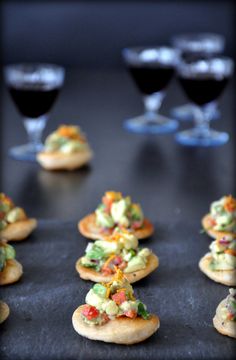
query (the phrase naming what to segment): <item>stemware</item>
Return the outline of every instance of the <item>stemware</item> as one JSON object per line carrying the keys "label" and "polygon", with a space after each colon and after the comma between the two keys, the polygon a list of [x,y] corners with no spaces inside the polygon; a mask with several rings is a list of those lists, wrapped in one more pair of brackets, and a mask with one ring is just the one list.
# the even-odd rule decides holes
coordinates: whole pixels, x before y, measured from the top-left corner
{"label": "stemware", "polygon": [[181,61],[178,66],[177,75],[184,91],[193,104],[195,127],[192,129],[180,132],[176,134],[176,140],[183,145],[196,146],[213,146],[222,145],[227,142],[229,137],[227,133],[223,132],[220,132],[210,129],[209,122],[209,113],[207,110],[208,105],[213,101],[217,100],[226,86],[233,72],[234,65],[232,59],[225,57],[217,57],[208,59],[192,61],[192,62]]}
{"label": "stemware", "polygon": [[[183,60],[189,62],[198,60],[203,59],[208,59],[215,56],[223,53],[225,46],[225,38],[221,35],[213,33],[189,33],[185,34],[181,34],[174,36],[171,40],[171,44],[174,48],[178,49]],[[173,108],[170,113],[173,117],[179,120],[193,120],[194,114],[194,110],[190,102]],[[214,120],[220,118],[220,112],[217,106],[217,103],[213,101],[212,103],[208,104],[207,108],[209,113],[208,115],[210,120]]]}
{"label": "stemware", "polygon": [[158,114],[159,109],[166,93],[166,89],[174,74],[178,59],[178,51],[168,47],[136,47],[132,48],[125,48],[123,51],[123,57],[132,77],[143,96],[145,111],[143,115],[126,120],[124,126],[128,131],[139,133],[149,133],[154,134],[167,133],[176,130],[178,123],[175,121]]}
{"label": "stemware", "polygon": [[52,64],[29,63],[27,64],[19,64],[7,65],[4,70],[5,80],[11,96],[19,112],[24,118],[23,122],[29,139],[29,143],[24,145],[14,147],[10,149],[9,154],[14,158],[18,160],[35,160],[36,153],[41,150],[43,146],[41,140],[42,133],[48,119],[49,112],[58,95],[59,91],[63,84],[65,72],[64,68],[60,66]]}

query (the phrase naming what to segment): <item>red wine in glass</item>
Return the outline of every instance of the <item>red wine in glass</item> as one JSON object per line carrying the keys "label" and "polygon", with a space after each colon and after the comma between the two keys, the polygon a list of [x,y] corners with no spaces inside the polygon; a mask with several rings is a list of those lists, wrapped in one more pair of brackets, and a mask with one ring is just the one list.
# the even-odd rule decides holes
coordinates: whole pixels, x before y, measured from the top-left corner
{"label": "red wine in glass", "polygon": [[[186,34],[178,34],[174,36],[171,40],[172,45],[179,50],[182,60],[189,63],[194,62],[201,60],[213,58],[224,52],[225,40],[223,36],[218,34],[212,33],[188,33]],[[183,105],[178,106],[171,109],[171,113],[175,117],[180,120],[193,120],[194,110],[191,104],[188,103]],[[215,102],[213,102],[208,105],[209,118],[212,120],[220,117],[220,113]]]}
{"label": "red wine in glass", "polygon": [[217,99],[223,91],[229,81],[229,77],[225,76],[221,78],[213,77],[212,78],[212,74],[204,74],[197,74],[191,77],[192,78],[179,76],[179,80],[188,98],[196,104],[200,106],[207,104]]}
{"label": "red wine in glass", "polygon": [[161,46],[159,47],[143,47],[125,48],[122,53],[125,62],[134,81],[143,97],[145,112],[140,116],[128,119],[124,122],[124,127],[129,131],[137,133],[142,133],[161,134],[175,131],[178,125],[176,121],[165,117],[158,113],[165,95],[165,91],[174,74],[176,65],[178,61],[178,53],[173,48]]}
{"label": "red wine in glass", "polygon": [[209,122],[210,120],[208,108],[210,104],[215,103],[218,98],[220,97],[233,73],[234,64],[232,59],[225,57],[217,57],[219,56],[202,60],[196,60],[195,62],[181,61],[179,64],[177,72],[180,83],[187,96],[191,101],[194,114],[195,127],[191,129],[180,132],[176,134],[176,139],[180,144],[190,146],[202,146],[206,147],[223,145],[227,142],[229,137],[227,133],[210,129]]}
{"label": "red wine in glass", "polygon": [[133,66],[129,66],[129,69],[132,76],[141,93],[148,95],[161,91],[166,88],[172,78],[174,74],[174,67],[168,66],[170,67],[152,66],[154,67],[141,66],[137,67]]}
{"label": "red wine in glass", "polygon": [[24,117],[31,118],[37,118],[44,114],[47,114],[51,108],[59,92],[60,88],[48,88],[43,85],[39,83],[34,85],[28,84],[17,84],[17,86],[10,85],[9,90],[13,100],[15,103],[19,111]]}
{"label": "red wine in glass", "polygon": [[18,64],[6,66],[4,70],[5,79],[11,96],[18,110],[24,118],[24,125],[29,137],[29,143],[27,144],[11,148],[9,152],[12,157],[19,160],[35,160],[37,152],[41,150],[43,146],[41,142],[42,133],[47,121],[49,113],[54,103],[63,84],[65,71],[62,67],[52,64]]}

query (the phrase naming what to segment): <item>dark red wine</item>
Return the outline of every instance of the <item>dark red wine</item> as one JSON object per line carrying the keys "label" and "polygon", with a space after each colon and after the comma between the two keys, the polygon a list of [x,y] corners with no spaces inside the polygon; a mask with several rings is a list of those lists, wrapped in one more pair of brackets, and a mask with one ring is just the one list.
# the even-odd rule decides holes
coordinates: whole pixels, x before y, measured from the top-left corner
{"label": "dark red wine", "polygon": [[162,90],[167,86],[174,74],[174,67],[165,67],[157,66],[153,67],[149,66],[139,66],[141,67],[128,66],[133,78],[137,85],[140,91],[144,94],[149,95]]}
{"label": "dark red wine", "polygon": [[24,84],[21,86],[17,85],[17,87],[10,86],[9,89],[11,95],[13,99],[21,114],[25,117],[32,118],[36,118],[49,112],[59,92],[59,88],[48,88],[41,84],[33,84],[28,85]]}
{"label": "dark red wine", "polygon": [[218,98],[224,89],[229,79],[227,76],[221,79],[216,79],[210,74],[200,74],[190,78],[188,77],[179,77],[180,82],[186,94],[189,98],[193,102],[198,105],[204,105]]}

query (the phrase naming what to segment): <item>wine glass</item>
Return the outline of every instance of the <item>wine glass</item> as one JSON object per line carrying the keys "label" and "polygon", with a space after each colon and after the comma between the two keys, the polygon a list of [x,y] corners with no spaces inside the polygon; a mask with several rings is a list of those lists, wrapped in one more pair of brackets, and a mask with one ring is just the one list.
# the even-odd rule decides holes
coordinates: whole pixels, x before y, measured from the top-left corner
{"label": "wine glass", "polygon": [[[208,59],[217,55],[223,53],[225,46],[225,39],[222,35],[211,33],[189,33],[187,34],[181,34],[174,36],[171,40],[172,46],[180,51],[181,56],[184,61],[194,61],[198,59]],[[194,112],[191,104],[188,103],[183,105],[175,107],[171,111],[171,115],[175,118],[179,120],[193,120]],[[214,102],[208,104],[209,119],[212,120],[220,118],[220,113],[216,102],[212,101]]]}
{"label": "wine glass", "polygon": [[178,51],[168,47],[136,47],[132,48],[125,48],[122,53],[123,57],[132,77],[143,96],[145,110],[145,114],[125,121],[124,126],[128,131],[139,133],[145,133],[158,134],[172,132],[179,126],[176,120],[172,120],[161,115],[158,112],[165,95],[166,89],[174,74],[178,59]]}
{"label": "wine glass", "polygon": [[212,101],[216,101],[223,91],[232,75],[234,66],[233,60],[227,57],[217,57],[208,59],[192,61],[192,62],[181,61],[178,66],[177,75],[180,82],[187,96],[193,104],[195,127],[192,129],[180,132],[176,134],[176,140],[183,145],[196,146],[213,146],[222,145],[227,142],[229,137],[227,133],[213,130],[209,128],[209,114],[207,111],[207,107]]}
{"label": "wine glass", "polygon": [[16,106],[21,114],[24,118],[23,122],[30,142],[27,144],[11,148],[9,154],[14,158],[18,160],[29,160],[34,161],[37,153],[42,149],[43,145],[41,141],[42,133],[48,119],[49,112],[64,82],[65,71],[63,67],[52,64],[28,63],[30,64],[19,64],[7,65],[4,70],[5,80],[11,96]]}

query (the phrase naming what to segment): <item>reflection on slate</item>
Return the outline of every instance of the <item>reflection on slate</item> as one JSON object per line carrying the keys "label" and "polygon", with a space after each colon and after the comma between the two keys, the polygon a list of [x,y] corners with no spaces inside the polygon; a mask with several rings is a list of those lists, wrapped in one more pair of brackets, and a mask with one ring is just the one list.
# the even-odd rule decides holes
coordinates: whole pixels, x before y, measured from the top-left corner
{"label": "reflection on slate", "polygon": [[214,174],[215,174],[216,160],[215,153],[218,149],[207,149],[195,148],[181,148],[181,161],[179,161],[179,186],[185,191],[195,192],[196,196],[201,190],[201,193],[207,192],[209,196],[214,197],[215,193],[217,193],[217,179]]}
{"label": "reflection on slate", "polygon": [[151,137],[147,137],[146,141],[142,145],[135,156],[134,163],[131,165],[133,169],[134,176],[138,178],[139,174],[143,173],[142,180],[148,181],[152,181],[158,178],[165,176],[166,174],[167,163],[164,157],[165,156],[161,147],[156,140]]}
{"label": "reflection on slate", "polygon": [[[91,167],[87,166],[72,172],[64,171],[47,171],[40,168],[36,165],[28,170],[24,175],[20,189],[22,190],[17,195],[15,199],[15,204],[24,204],[26,209],[30,208],[30,204],[37,204],[37,207],[33,208],[34,213],[33,215],[39,218],[51,216],[55,218],[63,216],[64,211],[62,207],[67,207],[66,204],[71,204],[69,210],[71,214],[70,218],[76,216],[78,210],[74,199],[79,197],[79,193],[82,193],[83,185],[87,177],[90,173]],[[32,217],[33,214],[29,213]],[[46,202],[47,206],[44,206]]]}
{"label": "reflection on slate", "polygon": [[77,274],[74,267],[76,259],[83,254],[87,241],[77,231],[75,222],[39,221],[39,227],[27,241],[16,244],[17,257],[24,267],[24,275],[21,281],[14,285],[2,288],[1,297],[9,304],[11,311],[10,317],[1,327],[1,345],[0,356],[1,360],[10,359],[28,360],[45,359],[49,360],[60,359],[172,359],[195,358],[233,359],[234,340],[221,335],[212,327],[212,320],[217,305],[226,295],[228,291],[226,287],[212,282],[198,270],[198,259],[205,253],[209,240],[206,236],[198,235],[197,231],[199,224],[195,222],[183,223],[177,216],[173,221],[173,225],[176,231],[176,237],[170,236],[167,223],[161,224],[167,229],[161,236],[155,235],[145,243],[157,253],[160,259],[160,268],[146,279],[134,284],[134,289],[138,297],[146,303],[150,311],[159,315],[161,322],[160,331],[145,342],[132,346],[124,346],[92,341],[81,337],[72,329],[71,317],[74,310],[78,305],[84,303],[85,296],[93,283],[81,280]]}

